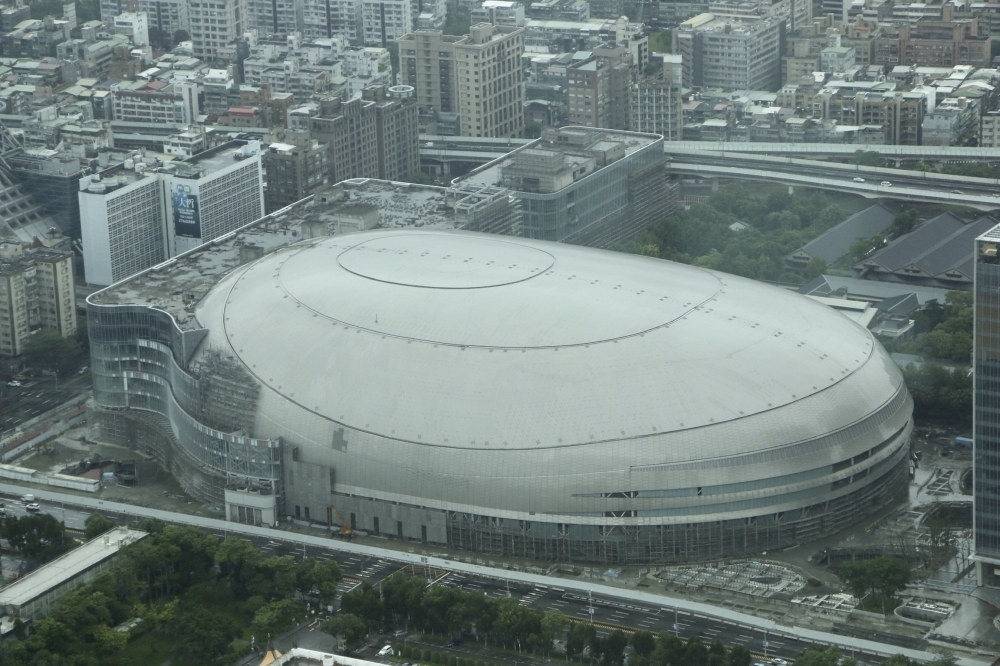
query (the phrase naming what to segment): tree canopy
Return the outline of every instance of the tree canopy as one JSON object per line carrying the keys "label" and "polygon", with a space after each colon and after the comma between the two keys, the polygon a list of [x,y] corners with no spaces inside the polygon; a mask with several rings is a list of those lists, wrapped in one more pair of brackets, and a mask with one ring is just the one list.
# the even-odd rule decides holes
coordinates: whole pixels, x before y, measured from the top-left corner
{"label": "tree canopy", "polygon": [[[708,204],[694,204],[690,209],[661,221],[632,241],[617,248],[622,251],[667,259],[720,270],[754,279],[800,283],[804,278],[788,271],[784,257],[844,219],[843,212],[821,192],[804,190],[791,195],[781,188],[766,189],[766,196],[761,196],[759,189],[750,189],[740,184],[732,184],[721,188],[711,196]],[[736,220],[748,224],[749,228],[739,231],[729,228]],[[815,263],[811,268],[814,274],[821,267]]]}
{"label": "tree canopy", "polygon": [[852,594],[862,601],[862,606],[869,610],[881,608],[883,612],[894,607],[895,593],[904,589],[910,581],[911,568],[909,563],[899,558],[883,556],[871,559],[844,562],[838,569],[838,574]]}

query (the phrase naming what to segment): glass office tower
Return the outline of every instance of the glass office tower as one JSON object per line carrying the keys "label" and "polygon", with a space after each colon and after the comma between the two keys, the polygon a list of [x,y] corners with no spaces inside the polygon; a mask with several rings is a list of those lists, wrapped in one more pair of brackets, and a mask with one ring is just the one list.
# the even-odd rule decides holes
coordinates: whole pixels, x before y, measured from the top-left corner
{"label": "glass office tower", "polygon": [[979,584],[985,586],[1000,587],[1000,254],[1000,226],[996,226],[976,240],[974,362],[974,546]]}

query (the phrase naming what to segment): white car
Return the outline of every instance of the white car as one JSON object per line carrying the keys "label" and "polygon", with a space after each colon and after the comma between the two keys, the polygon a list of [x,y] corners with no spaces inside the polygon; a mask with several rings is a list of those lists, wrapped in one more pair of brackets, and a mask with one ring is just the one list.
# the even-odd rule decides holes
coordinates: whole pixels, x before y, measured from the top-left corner
{"label": "white car", "polygon": [[25,494],[19,499],[23,504],[27,504],[35,502],[35,496],[32,494]]}
{"label": "white car", "polygon": [[386,645],[377,653],[379,657],[385,656],[392,652],[392,646],[390,645]]}
{"label": "white car", "polygon": [[779,658],[776,657],[771,660],[771,664],[774,666],[788,666],[787,662],[783,659]]}
{"label": "white car", "polygon": [[853,180],[855,182],[862,183],[866,182],[864,178],[860,177],[854,177]]}
{"label": "white car", "polygon": [[889,181],[882,181],[881,184],[881,186],[886,187],[891,187],[892,185],[893,184]]}
{"label": "white car", "polygon": [[39,512],[41,508],[38,503],[28,503],[25,508],[28,512],[34,513]]}
{"label": "white car", "polygon": [[20,387],[22,386],[21,382],[17,381],[10,381],[9,383],[8,381],[8,386],[13,387]]}

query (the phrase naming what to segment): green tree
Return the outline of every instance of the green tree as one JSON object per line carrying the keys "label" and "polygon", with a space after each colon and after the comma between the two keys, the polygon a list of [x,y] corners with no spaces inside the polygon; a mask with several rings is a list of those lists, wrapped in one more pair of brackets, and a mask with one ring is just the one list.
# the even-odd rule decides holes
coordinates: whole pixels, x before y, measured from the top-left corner
{"label": "green tree", "polygon": [[595,627],[591,624],[587,623],[577,622],[571,626],[567,635],[566,644],[566,651],[568,659],[572,659],[582,654],[587,647],[593,648],[599,641]]}
{"label": "green tree", "polygon": [[148,32],[150,43],[154,48],[162,50],[168,50],[172,47],[170,33],[157,27],[149,27]]}
{"label": "green tree", "polygon": [[923,160],[921,158],[916,164],[914,168],[917,171],[925,173],[934,172],[934,169]]}
{"label": "green tree", "polygon": [[173,35],[173,45],[176,45],[186,41],[190,41],[192,36],[186,31],[180,29],[175,31]]}
{"label": "green tree", "polygon": [[90,515],[85,521],[85,530],[84,535],[87,540],[93,539],[116,527],[117,523],[107,518],[103,515],[95,512]]}
{"label": "green tree", "polygon": [[628,640],[622,631],[616,629],[601,641],[600,651],[601,653],[601,661],[603,666],[622,666],[624,663],[624,654],[625,650],[628,645]]}
{"label": "green tree", "polygon": [[856,662],[852,659],[848,658],[843,658],[839,649],[833,646],[826,647],[812,646],[797,656],[795,662],[796,666],[855,666]]}
{"label": "green tree", "polygon": [[66,536],[65,525],[49,514],[29,515],[20,517],[9,515],[4,518],[0,532],[12,549],[31,562],[38,564],[47,562],[68,551],[72,545],[71,540]]}
{"label": "green tree", "polygon": [[635,654],[644,657],[650,656],[656,648],[656,641],[654,635],[650,632],[646,630],[638,630],[632,636],[630,641]]}
{"label": "green tree", "polygon": [[911,207],[895,215],[890,231],[891,236],[899,236],[910,232],[916,227],[918,216],[917,211]]}
{"label": "green tree", "polygon": [[748,648],[742,645],[737,644],[730,647],[725,659],[725,666],[750,666],[753,660],[753,656]]}
{"label": "green tree", "polygon": [[168,634],[179,639],[175,656],[178,661],[194,664],[209,663],[226,654],[235,634],[232,627],[218,615],[210,612],[201,606],[190,605],[182,608],[173,619],[168,628]]}
{"label": "green tree", "polygon": [[862,604],[868,608],[880,608],[885,612],[888,604],[894,601],[895,593],[904,589],[910,580],[911,570],[909,563],[898,558],[884,556],[866,560],[849,561],[839,565],[838,574],[852,594],[860,600],[869,602]]}
{"label": "green tree", "polygon": [[901,654],[897,654],[889,657],[889,658],[882,662],[883,666],[923,666],[920,663]]}
{"label": "green tree", "polygon": [[827,265],[825,261],[818,257],[814,257],[807,263],[804,274],[806,279],[809,280],[813,279],[825,273],[827,269]]}
{"label": "green tree", "polygon": [[94,20],[100,20],[100,0],[76,0],[76,12],[78,24]]}
{"label": "green tree", "polygon": [[354,615],[360,618],[369,629],[377,627],[381,623],[383,615],[383,603],[378,592],[367,582],[360,587],[341,596],[341,611]]}
{"label": "green tree", "polygon": [[248,541],[232,538],[228,538],[218,547],[215,556],[219,564],[222,575],[229,583],[232,590],[238,597],[247,598],[253,594],[253,583],[264,565],[264,558],[260,551]]}
{"label": "green tree", "polygon": [[862,166],[877,167],[886,167],[886,162],[881,153],[874,151],[857,150],[854,155],[853,162],[858,165]]}
{"label": "green tree", "polygon": [[82,350],[74,338],[64,338],[56,331],[52,329],[41,329],[29,337],[24,347],[25,360],[31,366],[64,374],[70,372],[76,368],[82,359]]}
{"label": "green tree", "polygon": [[570,624],[569,618],[563,612],[556,610],[545,612],[541,619],[541,623],[540,642],[544,653],[547,654],[552,648],[553,641],[563,639]]}
{"label": "green tree", "polygon": [[443,33],[447,35],[463,36],[468,34],[471,26],[471,19],[468,10],[459,9],[453,12],[449,11],[446,22],[443,29]]}
{"label": "green tree", "polygon": [[914,400],[914,413],[918,418],[934,420],[938,422],[962,426],[970,424],[972,419],[972,374],[967,369],[957,368],[952,370],[935,363],[923,363],[919,367],[912,364],[903,369],[904,380]]}
{"label": "green tree", "polygon": [[337,593],[337,584],[342,580],[343,575],[339,565],[334,559],[322,559],[318,560],[306,558],[299,562],[296,574],[298,589],[305,593],[317,591],[323,604],[331,604],[335,601]]}
{"label": "green tree", "polygon": [[427,586],[426,581],[418,577],[409,577],[401,575],[393,575],[384,581],[382,587],[385,614],[397,622],[401,621],[406,625],[422,615],[423,599]]}
{"label": "green tree", "polygon": [[851,244],[848,255],[852,264],[862,261],[884,245],[885,241],[885,237],[878,235],[870,237],[863,237],[856,240]]}
{"label": "green tree", "polygon": [[266,604],[256,611],[251,626],[252,635],[262,638],[269,636],[276,636],[292,626],[293,618],[304,611],[291,599],[281,599]]}

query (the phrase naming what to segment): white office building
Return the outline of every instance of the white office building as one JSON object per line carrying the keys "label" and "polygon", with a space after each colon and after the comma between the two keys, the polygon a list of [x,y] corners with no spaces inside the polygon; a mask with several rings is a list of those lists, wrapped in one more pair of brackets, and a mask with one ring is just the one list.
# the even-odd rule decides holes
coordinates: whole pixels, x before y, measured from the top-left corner
{"label": "white office building", "polygon": [[86,283],[94,285],[110,285],[264,216],[263,177],[258,143],[231,142],[182,161],[171,162],[164,166],[148,165],[139,156],[126,160],[123,168],[103,177],[95,175],[81,179],[79,196]]}
{"label": "white office building", "polygon": [[149,24],[146,12],[127,12],[119,15],[114,18],[115,33],[127,36],[134,46],[149,46],[150,42],[149,37]]}

